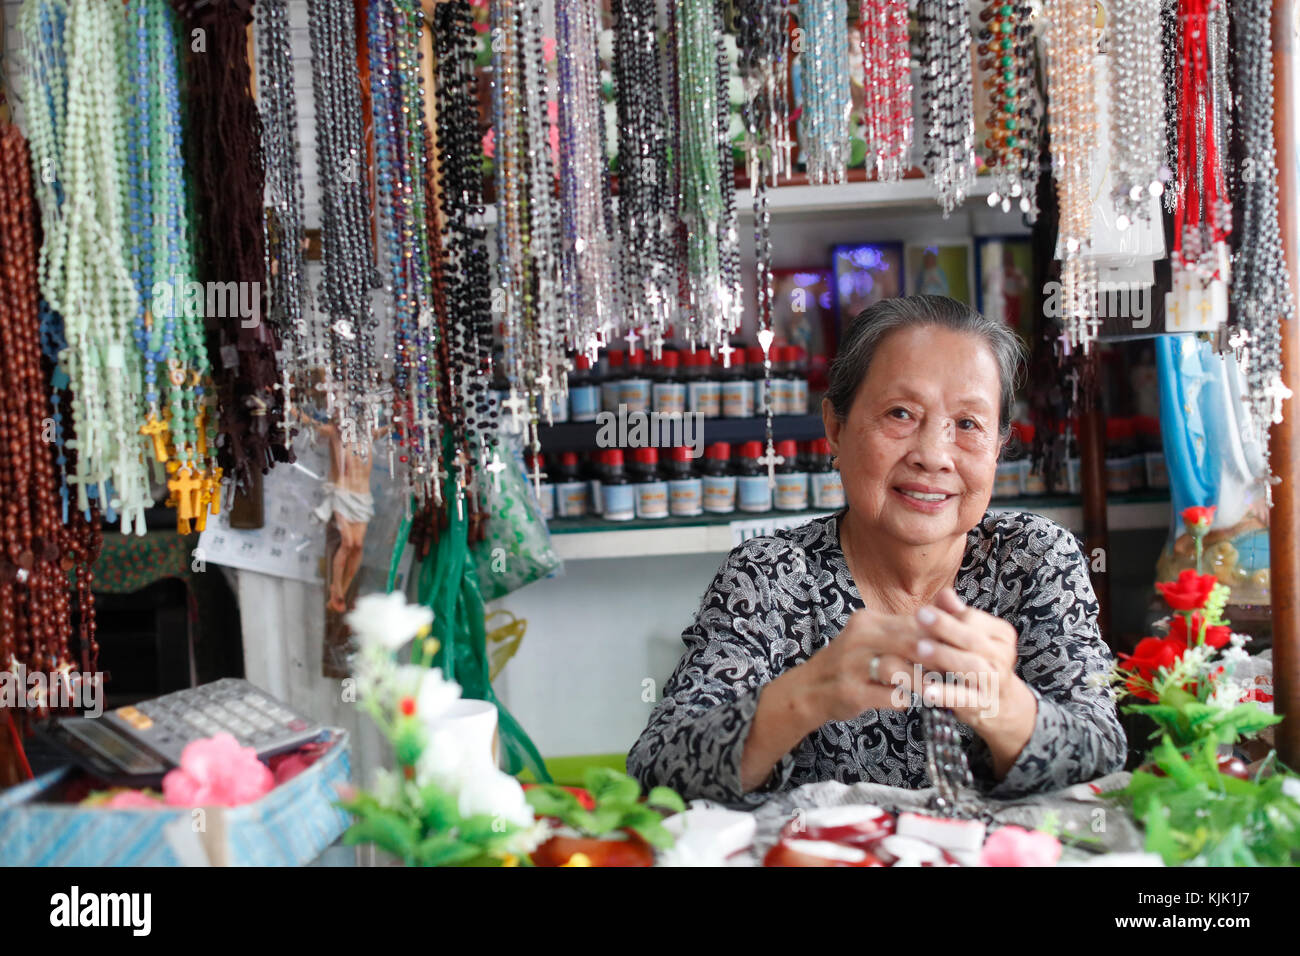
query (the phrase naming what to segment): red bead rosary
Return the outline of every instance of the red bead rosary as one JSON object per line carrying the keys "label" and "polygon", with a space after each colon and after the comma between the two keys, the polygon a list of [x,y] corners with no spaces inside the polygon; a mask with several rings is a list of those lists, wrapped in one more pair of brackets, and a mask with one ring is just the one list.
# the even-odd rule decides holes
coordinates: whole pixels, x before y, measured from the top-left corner
{"label": "red bead rosary", "polygon": [[[60,672],[67,681],[74,667],[68,645],[73,626],[69,571],[74,575],[83,671],[92,672],[97,658],[90,565],[97,556],[101,537],[97,516],[73,515],[69,525],[62,524],[55,468],[51,409],[39,341],[36,223],[27,143],[14,125],[0,125],[0,369],[5,370],[0,382],[0,670],[39,672],[48,676]],[[43,711],[47,700],[25,701]]]}

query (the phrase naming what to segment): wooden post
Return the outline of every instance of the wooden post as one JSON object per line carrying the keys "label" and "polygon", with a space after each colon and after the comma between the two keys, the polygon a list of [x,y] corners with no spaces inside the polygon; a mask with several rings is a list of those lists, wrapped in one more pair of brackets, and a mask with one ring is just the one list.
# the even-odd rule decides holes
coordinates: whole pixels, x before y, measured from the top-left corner
{"label": "wooden post", "polygon": [[[1300,583],[1300,486],[1297,482],[1297,457],[1300,453],[1300,341],[1294,320],[1282,322],[1281,341],[1283,380],[1294,396],[1282,404],[1283,422],[1270,428],[1270,456],[1272,468],[1279,481],[1272,489],[1273,503],[1269,526],[1275,710],[1286,717],[1277,729],[1276,741],[1279,759],[1292,769],[1300,769]],[[1272,49],[1274,72],[1275,140],[1279,178],[1279,218],[1292,295],[1300,304],[1300,160],[1296,112],[1297,68],[1296,51],[1300,41],[1300,5],[1294,0],[1275,0],[1272,10]]]}

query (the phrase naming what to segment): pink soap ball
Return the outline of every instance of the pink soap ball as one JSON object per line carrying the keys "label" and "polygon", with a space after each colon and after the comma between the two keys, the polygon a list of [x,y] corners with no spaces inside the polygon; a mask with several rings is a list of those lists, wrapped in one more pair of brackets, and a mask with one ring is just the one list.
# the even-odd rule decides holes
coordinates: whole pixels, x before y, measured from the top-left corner
{"label": "pink soap ball", "polygon": [[240,746],[230,733],[220,733],[215,736],[194,741],[187,745],[182,752],[180,766],[167,774],[163,780],[163,792],[166,803],[175,806],[235,806],[256,801],[275,786],[272,772],[258,757],[254,748]]}
{"label": "pink soap ball", "polygon": [[1012,825],[1006,825],[993,832],[985,841],[982,849],[980,861],[983,866],[1017,867],[1032,866],[1055,866],[1061,854],[1062,846],[1056,838],[1042,831],[1028,830]]}

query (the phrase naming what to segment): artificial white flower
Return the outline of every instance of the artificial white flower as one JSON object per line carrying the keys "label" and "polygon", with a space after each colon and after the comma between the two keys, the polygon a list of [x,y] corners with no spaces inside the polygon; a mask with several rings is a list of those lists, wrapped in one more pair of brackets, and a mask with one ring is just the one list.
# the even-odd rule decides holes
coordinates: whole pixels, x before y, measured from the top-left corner
{"label": "artificial white flower", "polygon": [[1233,648],[1243,648],[1245,644],[1251,641],[1252,639],[1250,635],[1235,633],[1236,632],[1230,634],[1230,642]]}
{"label": "artificial white flower", "polygon": [[459,812],[464,817],[481,814],[497,817],[520,826],[530,826],[534,819],[532,808],[528,805],[522,787],[516,779],[486,762],[473,761],[474,765],[458,795]]}
{"label": "artificial white flower", "polygon": [[461,696],[461,687],[457,682],[446,680],[443,676],[440,668],[422,668],[425,672],[420,681],[416,699],[416,715],[422,722],[429,724],[441,718],[446,712]]}
{"label": "artificial white flower", "polygon": [[368,594],[357,599],[354,609],[345,616],[344,620],[356,635],[362,646],[379,646],[394,652],[409,642],[432,623],[433,613],[431,609],[417,604],[408,604],[403,593],[395,591],[385,594]]}
{"label": "artificial white flower", "polygon": [[1250,658],[1250,654],[1239,645],[1235,645],[1223,650],[1221,656],[1225,664],[1235,665],[1247,662]]}
{"label": "artificial white flower", "polygon": [[1111,674],[1106,671],[1093,671],[1086,676],[1085,681],[1085,685],[1090,688],[1096,690],[1109,687],[1112,681]]}
{"label": "artificial white flower", "polygon": [[457,794],[474,771],[473,762],[467,758],[461,738],[448,729],[432,728],[424,748],[416,764],[416,779],[421,785],[432,784],[449,793]]}
{"label": "artificial white flower", "polygon": [[1213,706],[1232,707],[1239,703],[1246,692],[1246,688],[1230,678],[1221,678],[1214,684],[1214,689],[1207,702]]}

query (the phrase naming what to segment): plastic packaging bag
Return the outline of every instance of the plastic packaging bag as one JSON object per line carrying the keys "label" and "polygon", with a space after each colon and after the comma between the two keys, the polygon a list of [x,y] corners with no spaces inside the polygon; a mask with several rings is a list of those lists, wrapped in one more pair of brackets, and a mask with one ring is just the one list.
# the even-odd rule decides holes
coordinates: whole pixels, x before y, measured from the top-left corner
{"label": "plastic packaging bag", "polygon": [[500,437],[501,451],[506,467],[498,472],[488,495],[489,516],[483,540],[472,546],[471,555],[481,595],[485,601],[492,601],[560,570],[562,563],[552,546],[549,530],[524,474],[521,437],[502,428]]}

